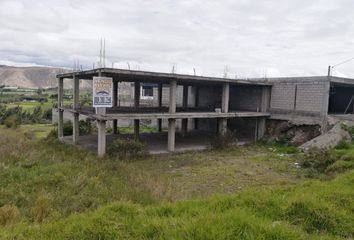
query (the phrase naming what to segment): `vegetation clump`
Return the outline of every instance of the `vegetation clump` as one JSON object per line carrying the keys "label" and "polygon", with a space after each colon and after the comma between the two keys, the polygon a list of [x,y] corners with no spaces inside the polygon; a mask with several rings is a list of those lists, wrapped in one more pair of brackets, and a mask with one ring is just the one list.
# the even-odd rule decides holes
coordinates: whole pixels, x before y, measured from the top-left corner
{"label": "vegetation clump", "polygon": [[228,131],[224,134],[218,134],[212,137],[209,141],[209,143],[210,149],[219,150],[225,149],[230,147],[234,144],[235,144],[236,139],[234,135],[231,131]]}
{"label": "vegetation clump", "polygon": [[126,158],[130,158],[146,156],[148,152],[148,149],[146,144],[142,142],[134,140],[128,139],[117,139],[109,146],[108,150],[108,154],[112,156],[116,156],[123,159]]}
{"label": "vegetation clump", "polygon": [[16,224],[20,222],[21,220],[21,214],[19,210],[16,206],[11,204],[8,204],[1,207],[0,208],[0,226],[7,226]]}

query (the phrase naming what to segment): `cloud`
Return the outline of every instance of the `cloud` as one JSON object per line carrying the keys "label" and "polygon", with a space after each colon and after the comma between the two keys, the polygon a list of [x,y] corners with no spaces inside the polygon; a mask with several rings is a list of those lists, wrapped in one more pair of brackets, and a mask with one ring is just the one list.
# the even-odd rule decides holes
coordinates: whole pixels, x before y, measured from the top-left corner
{"label": "cloud", "polygon": [[[127,67],[127,61],[140,70],[161,71],[171,71],[172,65],[178,65],[178,73],[193,73],[193,67],[200,75],[222,76],[225,64],[230,67],[230,76],[246,77],[270,76],[326,75],[328,65],[337,63],[354,56],[354,16],[351,11],[354,7],[354,2],[349,0],[287,0],[281,1],[269,0],[241,1],[225,0],[216,1],[208,0],[182,0],[178,1],[168,0],[106,0],[102,1],[86,0],[14,0],[8,1],[0,1],[0,60],[14,63],[72,67],[75,59],[79,59],[84,68],[92,68],[92,64],[98,61],[99,45],[100,37],[106,37],[107,66]],[[338,74],[354,77],[354,61],[337,67]]]}

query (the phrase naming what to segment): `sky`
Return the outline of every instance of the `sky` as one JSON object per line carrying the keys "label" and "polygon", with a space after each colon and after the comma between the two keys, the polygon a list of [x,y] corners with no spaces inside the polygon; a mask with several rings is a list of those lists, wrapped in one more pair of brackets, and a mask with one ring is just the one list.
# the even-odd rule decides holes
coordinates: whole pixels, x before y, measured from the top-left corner
{"label": "sky", "polygon": [[[0,0],[0,64],[19,66],[49,66],[73,68],[75,61],[79,61],[84,69],[90,69],[99,62],[100,38],[106,38],[106,66],[127,69],[129,64],[130,69],[152,71],[171,72],[173,67],[176,73],[191,74],[195,71],[197,75],[236,78],[326,75],[328,65],[334,65],[354,57],[354,0],[170,0],[12,0]],[[354,60],[333,68],[333,75],[354,78]]]}

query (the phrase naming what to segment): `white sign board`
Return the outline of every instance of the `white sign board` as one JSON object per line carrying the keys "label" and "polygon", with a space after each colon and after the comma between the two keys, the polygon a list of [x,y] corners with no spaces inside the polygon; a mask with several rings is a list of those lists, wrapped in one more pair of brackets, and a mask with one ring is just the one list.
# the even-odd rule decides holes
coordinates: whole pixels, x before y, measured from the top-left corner
{"label": "white sign board", "polygon": [[113,92],[113,83],[112,78],[106,77],[93,77],[93,107],[112,107],[113,103],[113,98],[112,100]]}

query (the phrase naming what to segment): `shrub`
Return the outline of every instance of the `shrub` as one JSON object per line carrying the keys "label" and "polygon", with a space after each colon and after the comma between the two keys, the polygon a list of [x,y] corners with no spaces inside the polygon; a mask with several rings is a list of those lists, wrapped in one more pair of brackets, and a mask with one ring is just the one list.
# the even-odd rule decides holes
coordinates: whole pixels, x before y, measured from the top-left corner
{"label": "shrub", "polygon": [[52,120],[52,109],[48,109],[44,111],[42,115],[42,118],[46,120]]}
{"label": "shrub", "polygon": [[291,137],[288,134],[284,133],[283,135],[282,133],[276,141],[277,144],[284,145],[289,145],[290,141],[291,141]]}
{"label": "shrub", "polygon": [[351,139],[354,143],[354,127],[350,127],[344,124],[342,124],[341,127],[342,129],[347,131],[350,135],[351,137]]}
{"label": "shrub", "polygon": [[132,140],[128,139],[122,140],[124,139],[117,139],[109,146],[108,150],[108,154],[115,156],[118,156],[119,158],[136,157],[143,156],[147,154],[147,146],[146,144],[139,141]]}
{"label": "shrub", "polygon": [[4,121],[5,126],[8,128],[14,128],[18,127],[19,123],[19,120],[15,114],[8,116]]}
{"label": "shrub", "polygon": [[313,149],[312,150],[304,154],[299,160],[301,167],[308,169],[311,175],[315,175],[321,173],[325,173],[326,169],[331,165],[336,162],[337,158],[333,151],[329,150],[325,150]]}
{"label": "shrub", "polygon": [[339,142],[335,148],[338,149],[349,149],[351,148],[351,144],[350,142],[346,140],[343,140]]}
{"label": "shrub", "polygon": [[63,128],[63,132],[64,136],[69,136],[73,134],[73,126],[71,122],[70,121],[66,121],[65,123],[64,121]]}
{"label": "shrub", "polygon": [[326,169],[327,174],[328,173],[332,173],[334,172],[339,173],[344,172],[351,169],[354,169],[354,161],[351,161],[339,160],[337,161]]}
{"label": "shrub", "polygon": [[215,136],[210,139],[209,144],[211,149],[224,149],[230,147],[235,141],[234,135],[232,132],[228,131],[223,135],[219,134]]}
{"label": "shrub", "polygon": [[88,135],[92,133],[94,129],[94,125],[93,127],[91,120],[89,119],[85,119],[87,120],[80,120],[79,123],[79,131],[80,135]]}
{"label": "shrub", "polygon": [[0,208],[0,225],[2,226],[6,226],[15,224],[20,222],[21,220],[21,215],[19,210],[16,206],[12,205],[5,205],[1,207]]}
{"label": "shrub", "polygon": [[50,205],[50,201],[47,195],[43,194],[37,198],[37,199],[34,205],[31,210],[31,213],[33,218],[35,222],[41,223],[47,216],[48,218],[51,209]]}

